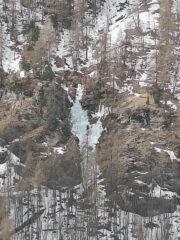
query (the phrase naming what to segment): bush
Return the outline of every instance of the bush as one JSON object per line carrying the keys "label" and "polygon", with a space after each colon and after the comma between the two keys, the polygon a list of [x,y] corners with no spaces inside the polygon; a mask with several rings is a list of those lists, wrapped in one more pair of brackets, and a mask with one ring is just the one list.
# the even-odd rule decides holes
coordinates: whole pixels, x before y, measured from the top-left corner
{"label": "bush", "polygon": [[31,20],[30,24],[27,26],[26,33],[28,34],[28,38],[32,41],[34,41],[34,42],[38,40],[40,31],[39,32],[39,27],[37,26],[36,25],[34,20]]}
{"label": "bush", "polygon": [[39,29],[40,28],[36,27],[35,28],[31,30],[28,34],[30,40],[35,42],[36,41],[38,40],[39,36]]}
{"label": "bush", "polygon": [[20,65],[22,69],[23,70],[27,72],[29,72],[31,69],[32,68],[31,63],[28,62],[24,60],[23,59],[20,63]]}
{"label": "bush", "polygon": [[10,90],[18,94],[19,93],[22,91],[22,79],[21,79],[16,76],[14,76],[12,80],[9,84],[9,86]]}
{"label": "bush", "polygon": [[49,66],[47,67],[46,68],[42,75],[41,80],[44,81],[52,81],[55,75],[54,76],[54,72],[53,72],[51,67]]}
{"label": "bush", "polygon": [[4,83],[5,73],[2,67],[0,67],[0,88],[2,88]]}
{"label": "bush", "polygon": [[58,15],[57,14],[53,14],[52,16],[51,14],[51,19],[53,26],[55,30],[58,30]]}
{"label": "bush", "polygon": [[159,103],[163,96],[163,90],[158,87],[155,87],[153,91],[153,95],[154,101],[156,104],[160,104]]}
{"label": "bush", "polygon": [[66,142],[71,135],[71,128],[72,128],[71,124],[69,120],[65,120],[63,123],[62,128],[63,136],[64,140],[63,138],[64,142]]}

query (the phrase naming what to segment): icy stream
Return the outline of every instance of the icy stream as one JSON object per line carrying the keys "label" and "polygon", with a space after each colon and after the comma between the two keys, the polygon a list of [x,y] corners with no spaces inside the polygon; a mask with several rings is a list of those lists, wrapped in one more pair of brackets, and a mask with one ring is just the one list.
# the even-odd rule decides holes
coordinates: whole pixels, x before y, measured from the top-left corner
{"label": "icy stream", "polygon": [[87,112],[83,110],[81,105],[80,101],[82,97],[84,88],[83,85],[78,84],[77,93],[75,102],[72,107],[71,109],[72,125],[72,132],[78,137],[79,141],[79,145],[82,146],[86,137],[87,131],[87,127],[89,124],[88,115],[87,117]]}
{"label": "icy stream", "polygon": [[[92,116],[98,119],[96,123],[91,125],[90,125],[87,113],[87,111],[82,109],[82,107],[80,101],[82,98],[84,89],[84,85],[78,84],[76,99],[74,104],[71,109],[72,125],[72,131],[78,138],[81,149],[86,142],[87,136],[88,133],[88,139],[89,139],[88,143],[90,147],[95,148],[95,147],[98,142],[98,140],[102,133],[103,129],[101,121],[102,118],[106,116],[110,112],[109,108],[103,106],[99,106],[99,110]],[[89,127],[88,132],[87,134],[87,127]]]}
{"label": "icy stream", "polygon": [[92,156],[93,151],[90,154],[89,148],[92,148],[92,150],[95,150],[95,147],[102,133],[103,129],[101,119],[106,116],[110,111],[111,110],[103,106],[99,106],[99,107],[98,111],[92,116],[97,119],[96,123],[95,123],[91,125],[89,122],[87,111],[82,109],[82,107],[80,101],[82,98],[84,89],[84,85],[78,84],[76,96],[76,99],[71,109],[71,110],[72,132],[77,136],[79,140],[79,144],[83,158],[82,164],[81,165],[83,177],[83,180],[85,175],[86,177],[86,184],[92,180],[88,179],[87,180],[87,175],[89,175],[89,177],[88,178],[95,174],[96,174],[97,176],[99,167],[94,165],[96,164],[89,163],[88,160],[89,156],[86,155],[88,155]]}

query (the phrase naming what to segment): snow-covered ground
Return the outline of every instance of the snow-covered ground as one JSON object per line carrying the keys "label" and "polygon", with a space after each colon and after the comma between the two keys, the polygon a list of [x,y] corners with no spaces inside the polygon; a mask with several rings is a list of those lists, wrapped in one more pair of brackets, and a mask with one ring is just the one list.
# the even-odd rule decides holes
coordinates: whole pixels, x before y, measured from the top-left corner
{"label": "snow-covered ground", "polygon": [[[108,0],[101,7],[101,11],[97,15],[96,19],[93,19],[89,12],[85,12],[85,19],[88,23],[87,30],[88,38],[91,39],[88,46],[88,60],[84,59],[86,58],[85,49],[80,47],[78,51],[79,58],[84,62],[77,66],[79,71],[81,71],[81,67],[95,65],[97,64],[97,51],[100,51],[105,34],[107,33],[107,52],[112,56],[124,43],[128,37],[128,41],[132,46],[127,48],[127,52],[136,53],[135,59],[127,59],[127,66],[129,69],[133,68],[137,74],[132,77],[127,76],[123,88],[132,86],[126,81],[137,80],[141,86],[151,86],[155,78],[156,54],[156,47],[158,44],[158,39],[154,39],[154,34],[158,32],[159,24],[159,0],[148,0],[146,5],[144,1],[132,0],[128,1]],[[29,14],[28,10],[20,5],[20,0],[18,0],[14,6],[16,15],[17,39],[20,43],[16,46],[9,29],[11,20],[13,17],[8,8],[9,24],[3,21],[2,29],[3,35],[3,67],[6,72],[19,72],[20,68],[19,64],[21,59],[22,50],[27,41],[26,37],[22,33],[24,23],[29,18]],[[62,67],[58,68],[55,64],[55,59],[52,57],[51,61],[53,70],[57,72],[63,69],[66,70],[73,70],[73,63],[72,61],[76,51],[77,50],[73,48],[77,45],[83,45],[76,42],[77,40],[76,35],[81,33],[80,32],[81,25],[77,18],[75,31],[64,29],[59,42],[52,52],[52,56],[59,56],[61,58],[66,58],[66,64]],[[179,98],[179,79],[180,75],[179,70],[179,58],[177,57],[176,64],[174,64],[169,88],[174,92],[176,97]],[[30,11],[30,18],[36,18],[41,28],[41,9],[37,7],[35,11]],[[175,15],[180,11],[179,8],[180,5],[179,0],[174,0],[172,6],[172,11]],[[175,46],[173,53],[175,56],[179,56],[179,46]],[[1,0],[0,4],[1,12],[3,13],[2,8],[5,4]],[[127,36],[127,31],[135,32],[131,36]],[[10,8],[12,8],[12,4],[6,4]],[[178,37],[179,33],[174,33]],[[78,41],[82,41],[81,36]],[[1,18],[6,17],[2,15]],[[139,52],[140,57],[137,56]]]}
{"label": "snow-covered ground", "polygon": [[180,162],[180,158],[179,160],[175,155],[174,151],[173,151],[166,149],[163,150],[163,149],[156,147],[154,147],[155,151],[159,153],[164,152],[168,154],[170,158],[171,161],[177,160],[176,161]]}
{"label": "snow-covered ground", "polygon": [[[24,77],[24,75],[20,70],[20,63],[22,55],[24,45],[27,43],[27,38],[23,33],[24,28],[25,24],[29,23],[30,19],[36,19],[39,24],[40,28],[42,26],[41,21],[41,11],[37,6],[34,11],[30,11],[21,5],[21,0],[12,1],[5,4],[3,0],[0,0],[0,14],[1,12],[0,18],[2,25],[1,23],[0,29],[2,33],[2,40],[1,38],[2,46],[2,65],[5,72],[10,73],[16,73],[21,76],[19,77]],[[14,34],[11,30],[13,22],[14,22]],[[4,10],[6,5],[6,11],[3,10],[4,7]]]}
{"label": "snow-covered ground", "polygon": [[4,147],[5,148],[0,147],[0,152],[1,154],[5,154],[7,160],[3,163],[0,164],[0,195],[6,195],[7,191],[14,186],[15,186],[15,182],[21,179],[21,177],[17,174],[16,173],[14,169],[15,166],[22,166],[24,165],[20,163],[20,159],[17,157],[12,153]]}

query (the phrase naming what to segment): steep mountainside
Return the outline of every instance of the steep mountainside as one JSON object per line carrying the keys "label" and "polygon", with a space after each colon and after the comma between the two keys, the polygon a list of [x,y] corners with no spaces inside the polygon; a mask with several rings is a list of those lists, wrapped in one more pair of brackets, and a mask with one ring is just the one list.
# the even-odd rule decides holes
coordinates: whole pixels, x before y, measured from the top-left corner
{"label": "steep mountainside", "polygon": [[180,240],[180,64],[180,0],[174,0],[12,0],[0,0],[0,150],[0,240],[137,240]]}

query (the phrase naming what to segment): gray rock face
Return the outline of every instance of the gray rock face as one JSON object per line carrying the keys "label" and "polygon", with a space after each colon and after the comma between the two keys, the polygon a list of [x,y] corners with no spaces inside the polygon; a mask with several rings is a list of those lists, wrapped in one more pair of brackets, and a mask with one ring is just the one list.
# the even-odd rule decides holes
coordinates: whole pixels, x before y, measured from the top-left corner
{"label": "gray rock face", "polygon": [[0,164],[3,164],[7,161],[8,157],[8,151],[6,150],[1,150],[0,153]]}
{"label": "gray rock face", "polygon": [[3,147],[5,146],[5,140],[1,138],[0,139],[0,146]]}

